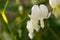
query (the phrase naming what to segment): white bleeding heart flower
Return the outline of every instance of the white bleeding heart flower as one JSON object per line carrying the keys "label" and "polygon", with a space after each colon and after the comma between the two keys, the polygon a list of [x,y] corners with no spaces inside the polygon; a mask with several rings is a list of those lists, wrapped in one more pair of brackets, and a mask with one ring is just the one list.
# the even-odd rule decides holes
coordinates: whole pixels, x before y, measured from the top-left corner
{"label": "white bleeding heart flower", "polygon": [[48,9],[45,5],[41,4],[43,5],[40,5],[40,12],[41,10],[40,16],[40,20],[39,18],[41,26],[43,29],[45,25],[44,26],[44,21],[42,20],[49,18],[51,14],[52,13],[48,13]]}
{"label": "white bleeding heart flower", "polygon": [[57,8],[58,5],[60,5],[60,0],[49,0],[49,4],[50,4],[52,8]]}
{"label": "white bleeding heart flower", "polygon": [[31,21],[27,21],[27,30],[29,31],[29,35],[28,36],[32,39],[34,35],[33,34],[35,33],[33,33],[35,29],[38,33],[39,29],[39,27],[37,23],[37,19],[36,21],[34,20],[29,20]]}
{"label": "white bleeding heart flower", "polygon": [[48,14],[48,10],[47,6],[46,6],[42,4],[41,6],[40,4],[40,11],[41,11],[39,19],[40,18],[41,19],[45,19],[46,18]]}
{"label": "white bleeding heart flower", "polygon": [[32,12],[31,15],[29,15],[30,18],[36,20],[40,20],[41,22],[40,23],[42,28],[44,28],[44,21],[43,20],[47,18],[49,18],[49,17],[51,13],[49,15],[48,13],[48,9],[45,5],[41,4],[43,5],[40,5],[40,8],[38,5],[34,5],[32,8]]}
{"label": "white bleeding heart flower", "polygon": [[39,19],[40,20],[41,28],[44,28],[44,21],[42,20],[49,18],[51,14],[52,13],[48,13],[48,8],[44,5],[43,4],[39,6],[38,5],[34,5],[32,8],[32,12],[30,16],[29,14],[30,19],[31,20],[27,22],[27,28],[29,32],[29,37],[32,39],[34,35],[33,36],[34,32],[33,34],[34,30],[36,30],[38,32],[40,28],[38,24]]}
{"label": "white bleeding heart flower", "polygon": [[35,19],[39,20],[38,19],[40,15],[39,16],[40,10],[38,5],[34,5],[32,8],[31,12],[31,16],[30,14],[29,17],[35,20]]}
{"label": "white bleeding heart flower", "polygon": [[53,9],[54,14],[57,19],[60,15],[60,0],[49,0],[49,3],[50,5]]}
{"label": "white bleeding heart flower", "polygon": [[34,31],[34,27],[32,22],[31,21],[27,21],[27,29],[29,32],[28,36],[29,36],[31,40],[33,37],[33,35],[32,35]]}
{"label": "white bleeding heart flower", "polygon": [[29,39],[33,39],[34,35],[34,33],[30,33],[27,35],[31,38]]}
{"label": "white bleeding heart flower", "polygon": [[32,22],[33,21],[27,21],[27,30],[31,33],[35,32],[34,31],[34,26]]}
{"label": "white bleeding heart flower", "polygon": [[49,2],[52,8],[56,8],[57,5],[56,0],[49,0]]}
{"label": "white bleeding heart flower", "polygon": [[33,36],[34,32],[34,26],[31,20],[30,20],[28,21],[27,22],[27,29],[29,32],[28,37],[29,35],[30,39],[32,39],[34,35]]}
{"label": "white bleeding heart flower", "polygon": [[31,19],[32,22],[34,26],[34,29],[38,32],[40,28],[38,24],[38,20],[34,19]]}

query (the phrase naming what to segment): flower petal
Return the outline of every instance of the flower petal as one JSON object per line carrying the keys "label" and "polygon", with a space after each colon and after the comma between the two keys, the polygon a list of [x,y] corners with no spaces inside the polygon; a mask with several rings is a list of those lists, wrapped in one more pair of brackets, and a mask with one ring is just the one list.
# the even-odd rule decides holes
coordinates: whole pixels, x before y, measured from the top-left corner
{"label": "flower petal", "polygon": [[[49,0],[49,4],[50,4],[52,8],[56,8],[57,5],[56,0]],[[60,2],[60,1],[59,0],[59,2]]]}
{"label": "flower petal", "polygon": [[45,24],[44,26],[44,21],[42,20],[40,20],[41,28],[44,28]]}
{"label": "flower petal", "polygon": [[33,20],[31,19],[32,22],[34,26],[34,29],[38,32],[40,28],[38,24],[38,20],[37,19]]}
{"label": "flower petal", "polygon": [[34,28],[33,23],[31,21],[27,21],[27,29],[29,32],[33,32]]}
{"label": "flower petal", "polygon": [[35,4],[32,8],[32,11],[31,16],[36,19],[39,19],[37,18],[41,15],[39,15],[40,11],[39,7],[36,5]]}
{"label": "flower petal", "polygon": [[48,8],[44,5],[42,5],[44,4],[40,5],[41,14],[41,18],[45,18],[47,16],[48,12]]}
{"label": "flower petal", "polygon": [[33,33],[30,33],[27,35],[31,38],[29,39],[33,39],[34,34]]}

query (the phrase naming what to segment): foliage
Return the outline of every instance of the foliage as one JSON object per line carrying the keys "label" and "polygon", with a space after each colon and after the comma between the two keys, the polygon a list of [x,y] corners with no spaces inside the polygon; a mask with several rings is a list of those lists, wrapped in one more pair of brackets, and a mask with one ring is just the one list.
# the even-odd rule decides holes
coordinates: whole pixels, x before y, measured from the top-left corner
{"label": "foliage", "polygon": [[[34,4],[40,5],[41,4],[45,4],[48,8],[50,13],[51,10],[52,16],[51,14],[50,18],[46,19],[44,19],[45,27],[43,30],[41,27],[39,32],[34,31],[35,35],[33,39],[32,40],[56,40],[60,40],[60,24],[56,22],[58,21],[57,20],[53,14],[52,8],[50,6],[48,0],[36,0],[38,1],[33,4],[32,3],[30,0],[0,0],[0,40],[31,40],[29,37],[28,36],[28,30],[26,29],[27,21],[31,19],[27,16],[30,14],[31,14],[31,9]],[[22,10],[19,10],[20,5],[22,8]],[[22,11],[22,12],[21,13],[21,11]],[[60,23],[60,20],[59,21]]]}

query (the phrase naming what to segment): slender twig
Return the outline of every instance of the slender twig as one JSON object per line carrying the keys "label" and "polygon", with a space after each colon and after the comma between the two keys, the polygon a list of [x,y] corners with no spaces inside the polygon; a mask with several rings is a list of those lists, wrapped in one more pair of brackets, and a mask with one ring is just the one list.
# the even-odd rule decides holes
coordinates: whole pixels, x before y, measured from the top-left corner
{"label": "slender twig", "polygon": [[6,10],[8,4],[8,0],[6,0],[6,2],[4,8],[1,13],[2,16],[4,20],[7,25],[10,32],[11,34],[12,32],[12,31],[9,25],[8,20],[5,14],[5,10]]}
{"label": "slender twig", "polygon": [[8,4],[8,0],[7,0],[4,7],[3,11],[4,13],[6,9]]}

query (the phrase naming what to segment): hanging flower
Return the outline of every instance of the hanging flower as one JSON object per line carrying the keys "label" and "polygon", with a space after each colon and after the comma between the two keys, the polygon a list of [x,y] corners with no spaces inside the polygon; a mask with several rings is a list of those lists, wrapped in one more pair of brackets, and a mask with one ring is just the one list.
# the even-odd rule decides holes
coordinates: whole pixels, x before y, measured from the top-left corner
{"label": "hanging flower", "polygon": [[52,8],[56,8],[57,5],[56,0],[49,0],[49,2]]}
{"label": "hanging flower", "polygon": [[34,35],[32,35],[34,31],[34,27],[32,21],[27,21],[27,29],[29,32],[29,36],[32,40],[33,36]]}
{"label": "hanging flower", "polygon": [[53,9],[54,14],[56,18],[60,16],[60,0],[49,0],[49,3]]}
{"label": "hanging flower", "polygon": [[35,29],[38,33],[40,27],[38,26],[37,21],[38,20],[31,20],[27,21],[27,29],[29,32],[28,36],[32,39],[34,35],[34,31]]}
{"label": "hanging flower", "polygon": [[35,20],[40,20],[41,27],[44,28],[44,21],[42,20],[49,18],[51,14],[50,12],[48,15],[48,8],[44,5],[43,4],[39,6],[38,5],[34,5],[32,8],[32,14],[28,16],[32,19]]}
{"label": "hanging flower", "polygon": [[56,7],[60,5],[60,0],[49,0],[49,2],[52,8],[58,8]]}
{"label": "hanging flower", "polygon": [[41,27],[44,28],[45,24],[44,26],[44,19],[46,19],[50,17],[51,13],[48,13],[48,8],[44,5],[40,5],[40,9],[41,11],[39,20],[40,20]]}
{"label": "hanging flower", "polygon": [[[34,32],[33,34],[34,30],[36,30],[38,32],[40,28],[40,27],[43,28],[44,28],[44,21],[42,20],[49,18],[51,14],[50,12],[48,15],[48,8],[44,5],[43,4],[39,6],[38,5],[34,5],[32,8],[32,11],[30,12],[32,12],[30,16],[29,14],[30,20],[31,21],[27,21],[27,28],[29,32],[29,37],[32,39],[34,35],[33,36]],[[39,19],[40,21],[41,26],[37,25],[39,24],[38,23]]]}
{"label": "hanging flower", "polygon": [[33,23],[31,21],[27,21],[27,28],[29,32],[33,32],[34,28]]}

